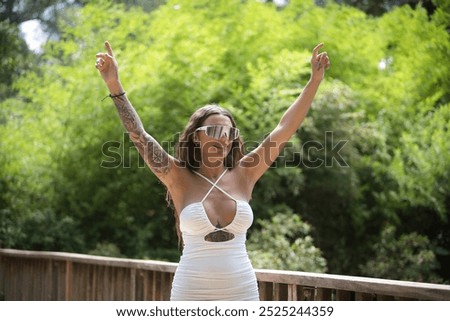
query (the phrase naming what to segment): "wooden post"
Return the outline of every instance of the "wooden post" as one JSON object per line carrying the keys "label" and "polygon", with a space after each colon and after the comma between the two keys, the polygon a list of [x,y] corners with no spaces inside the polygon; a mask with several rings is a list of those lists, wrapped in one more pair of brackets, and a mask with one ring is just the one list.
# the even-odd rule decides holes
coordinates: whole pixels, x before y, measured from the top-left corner
{"label": "wooden post", "polygon": [[65,300],[67,301],[71,300],[72,296],[72,262],[68,261],[66,261],[66,266],[65,285]]}
{"label": "wooden post", "polygon": [[287,300],[290,301],[297,301],[297,286],[294,284],[288,284],[288,296]]}
{"label": "wooden post", "polygon": [[135,268],[131,268],[130,271],[130,279],[131,277],[130,284],[130,296],[129,300],[135,301],[136,299],[136,270]]}

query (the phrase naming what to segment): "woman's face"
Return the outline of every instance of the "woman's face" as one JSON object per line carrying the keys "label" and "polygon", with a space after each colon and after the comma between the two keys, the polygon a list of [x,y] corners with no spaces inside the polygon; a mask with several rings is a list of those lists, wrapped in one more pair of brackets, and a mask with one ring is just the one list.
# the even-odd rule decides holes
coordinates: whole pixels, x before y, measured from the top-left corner
{"label": "woman's face", "polygon": [[[204,130],[200,129],[195,132],[196,137],[195,138],[199,144],[202,152],[202,160],[205,165],[210,166],[217,166],[223,163],[224,158],[228,155],[231,149],[233,140],[229,137],[228,133],[227,128],[223,128],[225,133],[219,138],[215,138],[208,135],[206,129]],[[206,126],[215,126],[213,125],[233,127],[232,123],[229,117],[219,114],[215,114],[208,117],[203,123],[201,128],[204,128]],[[221,127],[216,128],[220,131]]]}

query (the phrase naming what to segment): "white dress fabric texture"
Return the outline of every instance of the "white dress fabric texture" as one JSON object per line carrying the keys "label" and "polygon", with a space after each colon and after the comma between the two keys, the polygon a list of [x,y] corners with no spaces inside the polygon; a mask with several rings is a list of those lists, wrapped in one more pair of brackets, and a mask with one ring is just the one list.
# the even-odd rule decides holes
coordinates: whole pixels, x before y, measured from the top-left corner
{"label": "white dress fabric texture", "polygon": [[[185,207],[180,214],[180,228],[184,242],[184,249],[172,283],[171,301],[185,301],[189,300],[202,301],[216,300],[227,301],[258,301],[259,297],[257,282],[255,273],[248,256],[245,244],[246,240],[246,233],[253,221],[253,212],[247,201],[237,200],[216,185],[226,172],[226,170],[215,183],[198,173],[202,177],[213,185],[201,202],[194,202]],[[202,204],[214,187],[226,194],[236,202],[236,212],[233,221],[224,228],[216,228],[210,221]],[[205,240],[205,236],[216,231],[222,231],[233,234],[235,238],[220,242],[213,242]]]}

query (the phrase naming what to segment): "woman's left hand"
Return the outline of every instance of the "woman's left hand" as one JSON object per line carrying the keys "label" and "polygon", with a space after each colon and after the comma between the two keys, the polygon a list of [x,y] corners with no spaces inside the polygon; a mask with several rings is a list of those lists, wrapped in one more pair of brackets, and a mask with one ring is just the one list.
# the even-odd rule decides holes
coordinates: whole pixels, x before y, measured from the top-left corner
{"label": "woman's left hand", "polygon": [[311,78],[313,80],[321,81],[324,77],[325,69],[329,69],[330,67],[330,61],[328,56],[326,52],[319,53],[319,50],[323,47],[323,43],[319,43],[313,50],[311,60],[310,59],[312,69]]}

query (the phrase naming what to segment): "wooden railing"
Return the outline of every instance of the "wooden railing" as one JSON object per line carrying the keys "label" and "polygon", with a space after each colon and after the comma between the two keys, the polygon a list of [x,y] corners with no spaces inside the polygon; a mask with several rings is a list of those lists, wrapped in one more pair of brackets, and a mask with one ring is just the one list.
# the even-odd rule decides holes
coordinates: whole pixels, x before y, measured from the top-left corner
{"label": "wooden railing", "polygon": [[[177,264],[159,261],[123,259],[67,253],[26,251],[5,249],[0,249],[0,299],[7,300],[159,300],[169,300],[172,280]],[[308,300],[450,300],[450,286],[435,284],[387,280],[382,279],[301,272],[266,270],[256,270],[261,301]]]}

